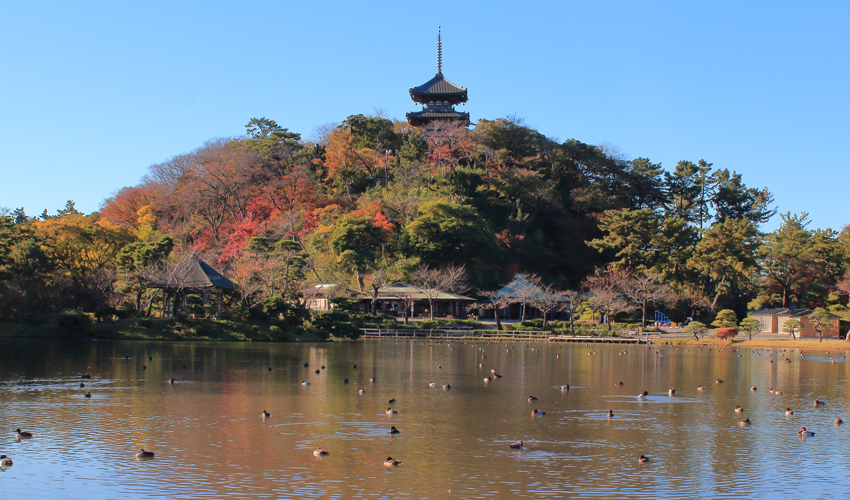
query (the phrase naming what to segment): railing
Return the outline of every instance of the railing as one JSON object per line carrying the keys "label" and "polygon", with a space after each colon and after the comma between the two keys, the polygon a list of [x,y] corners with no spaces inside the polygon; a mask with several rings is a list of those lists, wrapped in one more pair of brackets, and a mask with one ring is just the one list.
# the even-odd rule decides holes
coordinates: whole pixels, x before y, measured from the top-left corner
{"label": "railing", "polygon": [[362,329],[363,337],[367,339],[394,338],[407,338],[412,339],[423,338],[469,338],[485,340],[497,340],[501,339],[531,341],[566,342],[624,343],[643,343],[660,338],[658,334],[648,334],[623,337],[608,337],[585,335],[554,335],[548,331],[521,331],[513,330],[493,331],[472,330],[468,328],[462,329]]}

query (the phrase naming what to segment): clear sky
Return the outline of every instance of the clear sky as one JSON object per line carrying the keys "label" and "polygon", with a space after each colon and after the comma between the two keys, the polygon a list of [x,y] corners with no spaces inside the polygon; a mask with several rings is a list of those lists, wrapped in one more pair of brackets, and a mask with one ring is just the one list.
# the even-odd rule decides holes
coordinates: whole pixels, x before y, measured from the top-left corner
{"label": "clear sky", "polygon": [[679,160],[704,160],[740,173],[748,187],[770,187],[780,211],[808,211],[815,227],[841,228],[850,221],[846,195],[850,174],[844,150],[850,137],[850,37],[850,2],[657,2],[647,1],[461,2],[421,2],[148,1],[140,2],[2,2],[0,15],[0,207],[25,207],[29,215],[55,210],[72,198],[85,213],[98,209],[103,199],[121,187],[137,184],[150,165],[196,148],[209,138],[242,135],[249,118],[266,116],[309,139],[316,127],[380,109],[391,118],[404,119],[404,113],[416,109],[406,90],[434,76],[437,26],[443,26],[444,75],[470,91],[466,110],[473,120],[517,115],[548,137],[614,145],[631,157],[644,156],[671,170]]}

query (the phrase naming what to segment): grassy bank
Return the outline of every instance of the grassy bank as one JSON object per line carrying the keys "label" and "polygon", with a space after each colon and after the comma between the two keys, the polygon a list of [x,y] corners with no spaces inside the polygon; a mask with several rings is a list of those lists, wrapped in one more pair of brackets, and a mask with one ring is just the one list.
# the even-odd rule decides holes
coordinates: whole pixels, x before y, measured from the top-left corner
{"label": "grassy bank", "polygon": [[313,342],[326,340],[328,336],[302,329],[285,329],[280,326],[261,321],[219,321],[204,319],[167,319],[134,318],[94,324],[79,329],[67,329],[54,324],[40,325],[28,325],[16,323],[0,323],[0,337],[63,338],[88,338],[122,340],[191,340],[214,341],[272,341],[281,342],[304,341]]}
{"label": "grassy bank", "polygon": [[751,340],[740,339],[730,340],[706,339],[701,340],[689,339],[672,339],[657,341],[659,344],[704,346],[715,347],[771,348],[786,349],[817,350],[831,351],[846,350],[850,351],[850,343],[843,340],[835,339],[826,339],[822,342],[810,339],[804,340],[761,340],[757,339]]}

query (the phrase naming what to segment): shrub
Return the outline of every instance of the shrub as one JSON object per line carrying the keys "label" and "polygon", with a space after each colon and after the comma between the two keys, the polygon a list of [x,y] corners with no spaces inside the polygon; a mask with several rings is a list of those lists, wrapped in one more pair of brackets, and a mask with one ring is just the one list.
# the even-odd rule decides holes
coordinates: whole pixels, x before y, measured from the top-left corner
{"label": "shrub", "polygon": [[150,326],[152,321],[151,318],[146,317],[142,317],[137,319],[136,322],[137,325],[142,327],[146,327]]}
{"label": "shrub", "polygon": [[95,319],[99,322],[110,321],[114,320],[118,315],[118,311],[116,308],[109,306],[104,306],[96,310],[94,314]]}
{"label": "shrub", "polygon": [[39,316],[35,314],[31,313],[25,313],[21,318],[21,323],[28,325],[34,326],[38,326],[43,324],[43,319]]}
{"label": "shrub", "polygon": [[92,321],[91,317],[85,313],[77,310],[65,310],[59,313],[58,320],[60,328],[66,335],[73,336],[83,336],[89,332]]}
{"label": "shrub", "polygon": [[736,337],[738,334],[738,328],[720,328],[715,332],[714,338],[721,339],[730,339]]}

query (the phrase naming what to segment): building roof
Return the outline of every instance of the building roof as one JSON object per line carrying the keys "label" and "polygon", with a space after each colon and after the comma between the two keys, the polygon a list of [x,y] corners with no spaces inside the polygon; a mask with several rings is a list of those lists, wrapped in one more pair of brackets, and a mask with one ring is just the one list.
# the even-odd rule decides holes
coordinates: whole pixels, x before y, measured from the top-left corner
{"label": "building roof", "polygon": [[813,310],[804,308],[800,309],[778,308],[772,308],[770,309],[763,309],[749,313],[749,316],[774,316],[794,318],[800,318],[808,316],[814,312]]}
{"label": "building roof", "polygon": [[163,279],[154,280],[147,285],[151,288],[156,288],[190,290],[194,289],[203,290],[235,290],[239,287],[195,255],[193,255],[184,263],[178,264],[177,269],[173,271]]}
{"label": "building roof", "polygon": [[450,111],[433,111],[427,109],[417,112],[411,112],[406,114],[409,123],[434,120],[458,120],[468,124],[470,120],[469,113],[465,113],[452,110]]}
{"label": "building roof", "polygon": [[441,72],[427,82],[419,86],[409,89],[411,97],[415,102],[426,104],[430,102],[447,101],[452,104],[456,104],[466,102],[468,98],[467,89],[454,84],[445,78]]}
{"label": "building roof", "polygon": [[[428,300],[429,298],[435,300],[460,300],[473,301],[476,299],[457,294],[430,289],[423,289],[404,283],[395,283],[394,285],[379,288],[377,298],[385,300],[401,300],[404,298],[411,298],[415,300]],[[371,295],[366,294],[363,298],[371,298]]]}

